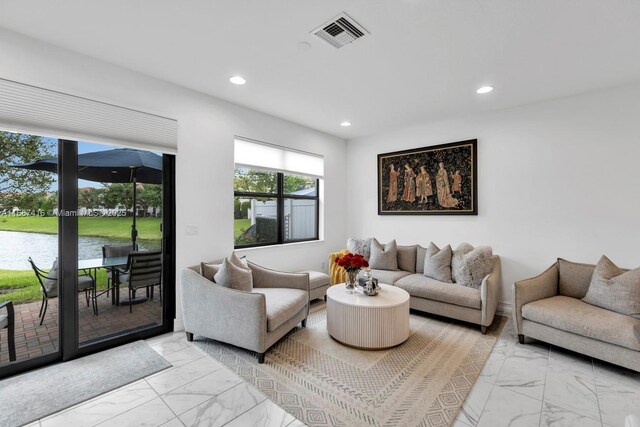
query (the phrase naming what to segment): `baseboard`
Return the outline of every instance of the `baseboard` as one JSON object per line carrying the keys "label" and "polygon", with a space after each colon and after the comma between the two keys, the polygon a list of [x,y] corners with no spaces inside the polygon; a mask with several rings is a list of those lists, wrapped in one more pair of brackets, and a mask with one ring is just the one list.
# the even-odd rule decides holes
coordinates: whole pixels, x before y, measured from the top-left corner
{"label": "baseboard", "polygon": [[501,303],[498,303],[497,309],[496,311],[498,315],[510,317],[512,314],[512,305],[509,303],[504,302],[499,302]]}

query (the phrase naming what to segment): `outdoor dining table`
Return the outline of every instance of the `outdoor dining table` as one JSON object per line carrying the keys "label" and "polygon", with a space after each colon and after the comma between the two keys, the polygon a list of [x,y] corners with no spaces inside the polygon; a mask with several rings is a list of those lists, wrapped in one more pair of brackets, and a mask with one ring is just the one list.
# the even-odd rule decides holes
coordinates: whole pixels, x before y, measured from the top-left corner
{"label": "outdoor dining table", "polygon": [[[111,277],[114,288],[112,294],[112,304],[116,305],[120,305],[119,294],[119,286],[116,282],[116,268],[127,266],[128,256],[122,257],[99,258],[80,260],[78,262],[78,270],[88,270],[96,272],[98,269],[103,268],[111,270]],[[94,280],[96,279],[96,275],[94,272]]]}

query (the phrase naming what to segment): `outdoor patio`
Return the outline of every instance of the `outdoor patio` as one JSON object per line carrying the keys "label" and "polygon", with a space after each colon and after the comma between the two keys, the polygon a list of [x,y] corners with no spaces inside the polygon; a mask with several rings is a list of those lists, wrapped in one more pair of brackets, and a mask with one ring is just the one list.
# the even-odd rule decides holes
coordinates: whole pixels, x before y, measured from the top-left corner
{"label": "outdoor patio", "polygon": [[[116,306],[111,304],[111,296],[102,295],[98,299],[99,315],[94,315],[91,306],[87,307],[84,294],[79,294],[78,298],[79,308],[79,339],[81,344],[85,342],[111,335],[138,327],[161,323],[162,313],[159,296],[156,291],[154,299],[133,306],[133,313],[129,313],[129,306]],[[17,362],[22,361],[50,353],[58,349],[58,298],[49,301],[49,305],[42,326],[38,317],[41,301],[15,305],[15,335]],[[3,329],[0,334],[0,365],[6,365],[9,361],[7,338],[7,330]]]}

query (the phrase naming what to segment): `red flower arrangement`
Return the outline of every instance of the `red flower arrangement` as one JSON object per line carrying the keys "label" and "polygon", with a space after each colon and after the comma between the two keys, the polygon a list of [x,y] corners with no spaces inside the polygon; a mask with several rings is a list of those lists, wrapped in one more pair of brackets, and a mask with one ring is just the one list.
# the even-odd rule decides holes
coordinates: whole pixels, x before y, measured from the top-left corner
{"label": "red flower arrangement", "polygon": [[362,255],[357,254],[353,254],[349,252],[343,256],[336,259],[336,263],[340,266],[344,268],[348,272],[355,272],[361,269],[369,266],[368,262],[364,258]]}

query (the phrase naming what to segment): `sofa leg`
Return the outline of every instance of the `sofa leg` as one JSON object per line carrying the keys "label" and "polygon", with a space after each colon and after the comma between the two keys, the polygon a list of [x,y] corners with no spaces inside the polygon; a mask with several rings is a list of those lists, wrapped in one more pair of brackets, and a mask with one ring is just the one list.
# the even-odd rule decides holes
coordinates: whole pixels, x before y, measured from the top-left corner
{"label": "sofa leg", "polygon": [[306,328],[307,320],[307,318],[306,318],[302,320],[301,323],[302,328]]}
{"label": "sofa leg", "polygon": [[186,333],[187,341],[190,342],[192,342],[194,337],[193,333],[187,332]]}
{"label": "sofa leg", "polygon": [[324,298],[325,303],[327,300],[327,296],[325,293]]}
{"label": "sofa leg", "polygon": [[258,362],[259,364],[263,364],[265,359],[265,352],[261,353],[259,353],[258,356]]}
{"label": "sofa leg", "polygon": [[481,333],[484,335],[486,335],[487,331],[487,326],[481,325]]}
{"label": "sofa leg", "polygon": [[521,344],[525,344],[525,336],[522,334],[518,334],[519,343]]}

